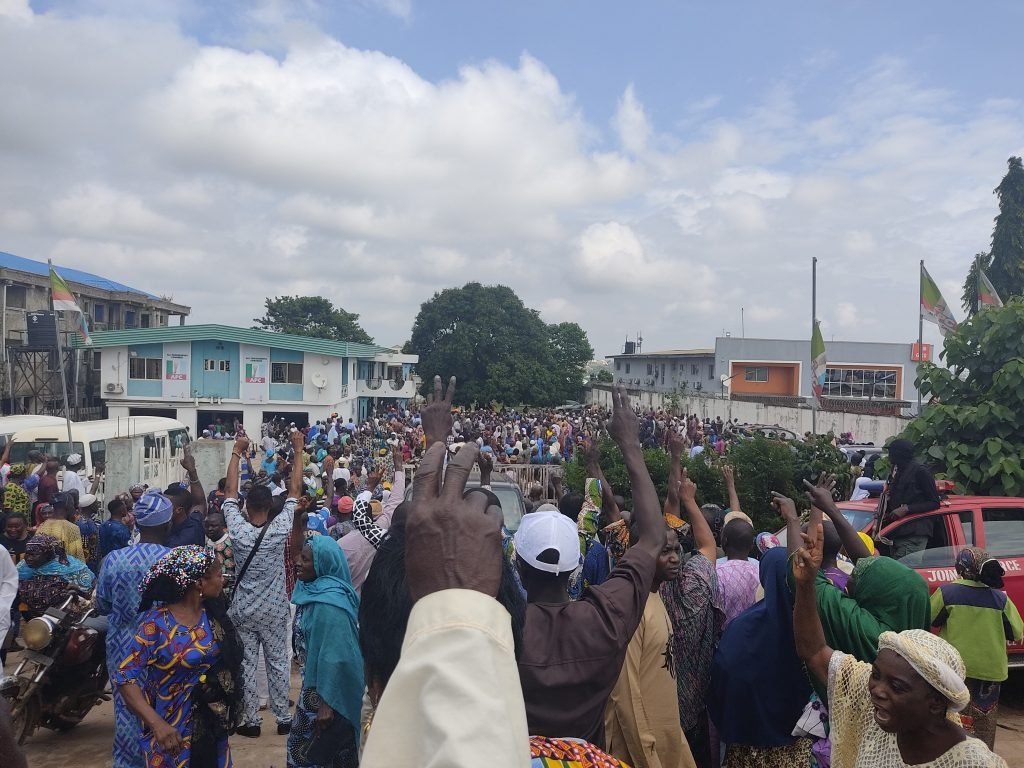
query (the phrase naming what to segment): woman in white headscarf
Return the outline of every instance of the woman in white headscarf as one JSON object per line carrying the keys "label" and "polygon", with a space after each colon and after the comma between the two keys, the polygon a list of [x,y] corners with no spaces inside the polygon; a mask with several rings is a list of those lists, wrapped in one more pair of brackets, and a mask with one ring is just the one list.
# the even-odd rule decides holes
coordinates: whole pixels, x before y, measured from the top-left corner
{"label": "woman in white headscarf", "polygon": [[831,718],[832,768],[903,768],[907,765],[929,768],[1006,768],[1006,762],[990,751],[984,742],[966,735],[956,713],[964,709],[970,701],[962,658],[952,645],[924,630],[912,629],[901,632],[882,631],[878,642],[879,654],[872,665],[828,647],[816,606],[815,580],[822,561],[823,532],[820,511],[812,507],[811,523],[802,548],[795,554],[794,575],[796,586],[794,633],[797,651],[809,670],[820,682],[827,682]]}

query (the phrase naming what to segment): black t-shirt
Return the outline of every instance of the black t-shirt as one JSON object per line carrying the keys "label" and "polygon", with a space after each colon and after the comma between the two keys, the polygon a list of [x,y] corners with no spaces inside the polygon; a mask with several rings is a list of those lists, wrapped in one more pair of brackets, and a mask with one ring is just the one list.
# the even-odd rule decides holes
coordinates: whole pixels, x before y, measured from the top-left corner
{"label": "black t-shirt", "polygon": [[618,679],[629,643],[643,615],[655,574],[656,557],[633,547],[618,562],[603,585],[588,588],[579,601],[559,604],[530,603],[526,610],[522,651],[518,664],[527,713],[529,732],[533,735],[582,739],[604,749],[604,714],[608,698]]}
{"label": "black t-shirt", "polygon": [[7,549],[11,554],[15,563],[17,563],[24,559],[24,554],[29,537],[20,540],[16,539],[11,539],[4,534],[0,534],[0,545]]}

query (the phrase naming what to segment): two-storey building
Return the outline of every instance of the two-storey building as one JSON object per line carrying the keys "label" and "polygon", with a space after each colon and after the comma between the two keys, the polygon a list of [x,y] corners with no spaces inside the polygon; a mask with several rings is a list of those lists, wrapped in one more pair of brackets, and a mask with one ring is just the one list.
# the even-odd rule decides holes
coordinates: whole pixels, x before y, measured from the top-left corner
{"label": "two-storey building", "polygon": [[100,377],[99,388],[110,418],[133,415],[158,415],[179,419],[198,434],[209,425],[242,422],[250,435],[258,435],[260,424],[278,415],[300,424],[328,418],[333,414],[359,421],[390,401],[403,405],[416,394],[412,368],[419,358],[374,345],[343,342],[220,325],[186,325],[93,333],[91,347]]}

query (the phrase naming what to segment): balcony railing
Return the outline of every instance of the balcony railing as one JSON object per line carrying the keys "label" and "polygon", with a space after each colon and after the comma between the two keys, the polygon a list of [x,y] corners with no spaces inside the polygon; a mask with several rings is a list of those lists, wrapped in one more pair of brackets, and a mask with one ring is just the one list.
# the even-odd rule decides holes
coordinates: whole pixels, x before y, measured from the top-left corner
{"label": "balcony railing", "polygon": [[371,390],[376,390],[381,388],[383,381],[380,377],[376,378],[367,378],[365,381],[367,388]]}
{"label": "balcony railing", "polygon": [[392,390],[399,391],[404,387],[406,383],[404,379],[391,379],[389,380]]}

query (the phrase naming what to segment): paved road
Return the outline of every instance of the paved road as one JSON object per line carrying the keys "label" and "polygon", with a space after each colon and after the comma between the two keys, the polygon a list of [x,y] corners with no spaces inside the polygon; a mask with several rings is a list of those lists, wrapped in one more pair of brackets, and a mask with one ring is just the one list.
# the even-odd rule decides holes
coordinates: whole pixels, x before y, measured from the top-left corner
{"label": "paved road", "polygon": [[[91,712],[84,722],[72,731],[62,734],[44,730],[39,731],[24,745],[31,768],[107,768],[111,765],[110,752],[113,725],[112,704],[106,703]],[[1024,670],[1012,673],[1006,686],[1000,707],[1000,723],[995,750],[1005,758],[1010,766],[1024,766]],[[246,768],[285,768],[285,737],[277,737],[272,716],[268,716],[269,725],[260,739],[232,738],[231,743],[234,764]],[[297,675],[293,675],[293,700],[296,692]]]}

